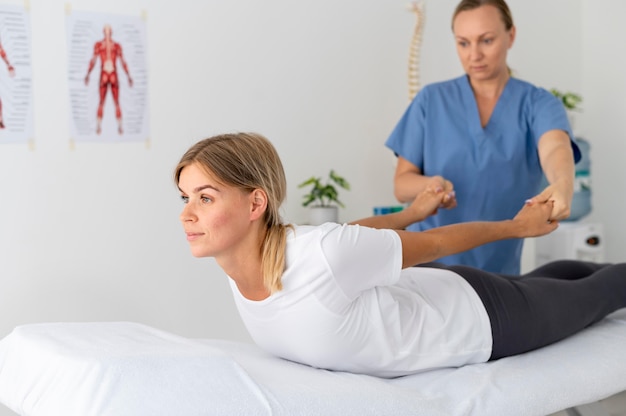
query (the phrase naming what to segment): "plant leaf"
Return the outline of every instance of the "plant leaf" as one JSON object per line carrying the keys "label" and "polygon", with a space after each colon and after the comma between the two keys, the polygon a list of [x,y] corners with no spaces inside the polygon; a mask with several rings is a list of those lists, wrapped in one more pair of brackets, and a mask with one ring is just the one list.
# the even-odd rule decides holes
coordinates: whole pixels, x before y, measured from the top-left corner
{"label": "plant leaf", "polygon": [[304,196],[304,200],[302,204],[305,207],[312,203],[312,202],[316,200],[315,196],[311,195],[312,194],[308,194]]}
{"label": "plant leaf", "polygon": [[349,190],[350,186],[348,182],[342,177],[336,174],[335,170],[331,170],[330,173],[330,178],[338,185],[342,188]]}
{"label": "plant leaf", "polygon": [[319,183],[319,179],[315,177],[311,177],[298,185],[299,188],[305,187],[305,186],[313,184]]}

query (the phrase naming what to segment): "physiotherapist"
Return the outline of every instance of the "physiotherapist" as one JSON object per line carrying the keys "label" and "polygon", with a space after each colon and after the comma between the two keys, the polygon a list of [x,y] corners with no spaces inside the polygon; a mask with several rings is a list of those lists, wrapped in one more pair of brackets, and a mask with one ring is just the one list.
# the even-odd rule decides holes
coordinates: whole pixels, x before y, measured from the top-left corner
{"label": "physiotherapist", "polygon": [[[550,220],[564,220],[570,215],[576,163],[580,158],[580,151],[575,143],[564,107],[560,101],[546,90],[512,77],[507,62],[507,53],[514,43],[516,32],[509,6],[502,0],[462,0],[456,8],[451,21],[458,55],[465,72],[463,76],[447,81],[427,85],[418,93],[385,143],[398,157],[394,181],[395,196],[401,202],[406,203],[414,200],[417,194],[430,186],[443,188],[446,194],[438,213],[421,222],[408,226],[408,230],[425,230],[449,224],[471,221],[496,221],[512,218],[526,200],[538,202],[554,201]],[[437,259],[440,263],[466,265],[497,273],[519,275],[523,239],[512,239],[488,244],[463,253]],[[545,189],[540,189],[543,173],[549,183]]]}

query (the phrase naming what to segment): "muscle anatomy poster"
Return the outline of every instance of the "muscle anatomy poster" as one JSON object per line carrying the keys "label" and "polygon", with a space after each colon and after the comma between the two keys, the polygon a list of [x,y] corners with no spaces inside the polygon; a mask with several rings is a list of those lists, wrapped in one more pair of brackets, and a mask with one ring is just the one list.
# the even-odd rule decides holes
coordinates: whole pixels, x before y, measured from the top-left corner
{"label": "muscle anatomy poster", "polygon": [[68,53],[68,73],[70,106],[71,140],[78,141],[124,142],[129,141],[145,141],[149,140],[147,54],[145,20],[140,17],[67,10],[66,25]]}
{"label": "muscle anatomy poster", "polygon": [[0,5],[0,143],[24,143],[32,140],[33,130],[33,108],[31,42],[31,36],[30,17],[26,8],[22,6]]}

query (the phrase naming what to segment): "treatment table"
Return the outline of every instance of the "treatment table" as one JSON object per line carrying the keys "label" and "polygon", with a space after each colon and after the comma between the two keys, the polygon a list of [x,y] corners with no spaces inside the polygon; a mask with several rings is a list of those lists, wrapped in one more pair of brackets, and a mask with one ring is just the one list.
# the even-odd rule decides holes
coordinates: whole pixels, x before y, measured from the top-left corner
{"label": "treatment table", "polygon": [[123,322],[45,323],[18,326],[0,342],[0,402],[22,416],[118,416],[273,415],[280,416],[335,415],[452,416],[456,415],[543,416],[566,409],[569,415],[606,415],[597,401],[626,390],[626,309],[622,309],[572,337],[535,351],[486,363],[454,368],[447,368],[391,379],[317,369],[271,356],[252,344],[216,339],[189,339],[138,323]]}

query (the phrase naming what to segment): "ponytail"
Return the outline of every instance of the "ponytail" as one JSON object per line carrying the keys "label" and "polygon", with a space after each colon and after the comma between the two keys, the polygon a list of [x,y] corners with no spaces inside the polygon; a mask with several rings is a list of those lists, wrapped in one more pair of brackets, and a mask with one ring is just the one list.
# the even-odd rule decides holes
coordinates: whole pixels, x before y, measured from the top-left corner
{"label": "ponytail", "polygon": [[282,290],[282,283],[281,278],[284,272],[286,263],[286,246],[287,230],[293,228],[292,224],[284,224],[280,223],[268,227],[261,249],[263,279],[264,287],[272,294],[278,291]]}

